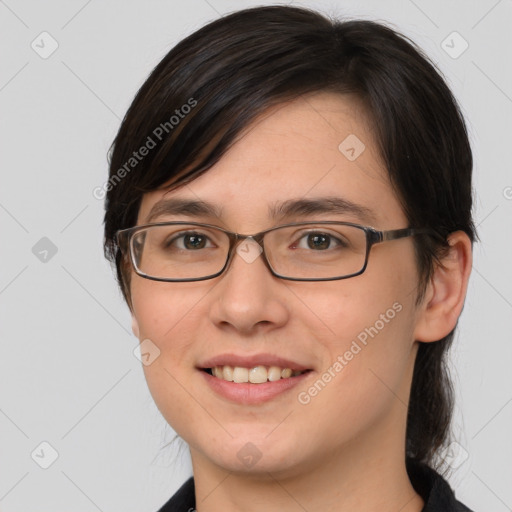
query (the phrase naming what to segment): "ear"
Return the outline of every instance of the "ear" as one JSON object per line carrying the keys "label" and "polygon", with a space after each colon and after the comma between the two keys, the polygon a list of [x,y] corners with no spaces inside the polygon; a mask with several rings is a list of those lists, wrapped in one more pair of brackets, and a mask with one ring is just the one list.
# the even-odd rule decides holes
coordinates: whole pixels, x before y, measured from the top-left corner
{"label": "ear", "polygon": [[132,331],[135,336],[139,339],[140,335],[138,322],[134,314],[132,312]]}
{"label": "ear", "polygon": [[419,307],[414,337],[416,341],[428,342],[437,341],[443,338],[453,330],[462,311],[466,294],[469,277],[472,265],[472,248],[471,241],[466,233],[461,230],[450,234],[448,238],[449,248],[447,253],[441,260],[441,265],[437,264],[429,283],[422,303]]}

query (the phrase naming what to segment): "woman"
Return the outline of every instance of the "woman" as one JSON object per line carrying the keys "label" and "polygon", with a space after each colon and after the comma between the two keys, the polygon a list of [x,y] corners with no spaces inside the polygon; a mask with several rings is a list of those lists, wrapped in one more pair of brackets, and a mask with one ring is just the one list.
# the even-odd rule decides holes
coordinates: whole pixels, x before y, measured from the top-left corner
{"label": "woman", "polygon": [[471,216],[472,156],[465,125],[454,98],[437,71],[410,41],[383,25],[368,21],[331,21],[317,13],[301,8],[276,6],[243,10],[214,21],[182,41],[164,57],[138,92],[112,146],[105,219],[105,252],[116,265],[120,286],[132,314],[134,334],[141,340],[145,375],[153,398],[167,422],[189,446],[194,475],[160,510],[295,510],[466,511],[437,469],[441,450],[448,445],[453,393],[444,363],[466,295],[475,230]]}

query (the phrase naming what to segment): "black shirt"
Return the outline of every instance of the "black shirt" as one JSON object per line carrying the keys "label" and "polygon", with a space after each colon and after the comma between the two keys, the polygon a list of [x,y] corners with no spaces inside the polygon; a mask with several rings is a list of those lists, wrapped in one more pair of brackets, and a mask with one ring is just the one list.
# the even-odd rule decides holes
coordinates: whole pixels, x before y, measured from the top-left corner
{"label": "black shirt", "polygon": [[[406,467],[407,471],[412,484],[417,493],[421,496],[425,503],[422,512],[473,512],[456,499],[453,491],[446,480],[438,473],[429,467],[407,458]],[[158,512],[191,512],[195,510],[194,478],[190,477],[170,499]]]}

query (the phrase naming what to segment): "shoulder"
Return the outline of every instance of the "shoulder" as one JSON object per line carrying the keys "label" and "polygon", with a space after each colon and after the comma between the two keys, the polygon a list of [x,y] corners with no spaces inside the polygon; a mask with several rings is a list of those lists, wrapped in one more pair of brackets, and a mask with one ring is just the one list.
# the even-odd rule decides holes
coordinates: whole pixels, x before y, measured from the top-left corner
{"label": "shoulder", "polygon": [[[411,459],[407,459],[406,464],[407,471],[412,484],[416,491],[423,499],[425,503],[422,512],[474,512],[456,499],[455,494],[446,480],[438,473],[427,465]],[[195,490],[193,477],[190,477],[166,503],[160,508],[158,512],[193,512],[195,509]]]}
{"label": "shoulder", "polygon": [[411,483],[416,491],[423,499],[425,503],[422,512],[474,512],[456,499],[455,494],[447,481],[436,471],[425,464],[409,458],[406,461],[406,467]]}
{"label": "shoulder", "polygon": [[191,512],[195,511],[195,501],[194,480],[191,476],[178,490],[157,512]]}

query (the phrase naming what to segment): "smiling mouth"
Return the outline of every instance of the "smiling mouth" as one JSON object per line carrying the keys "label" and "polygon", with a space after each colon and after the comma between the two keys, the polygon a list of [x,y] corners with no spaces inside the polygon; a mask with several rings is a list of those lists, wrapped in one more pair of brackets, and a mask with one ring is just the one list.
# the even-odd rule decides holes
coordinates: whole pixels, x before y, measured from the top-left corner
{"label": "smiling mouth", "polygon": [[275,382],[284,379],[289,379],[311,371],[310,369],[301,371],[288,368],[283,368],[276,366],[257,366],[249,368],[225,365],[211,368],[204,368],[201,370],[211,375],[225,381],[237,383],[245,383],[260,384],[268,382]]}

